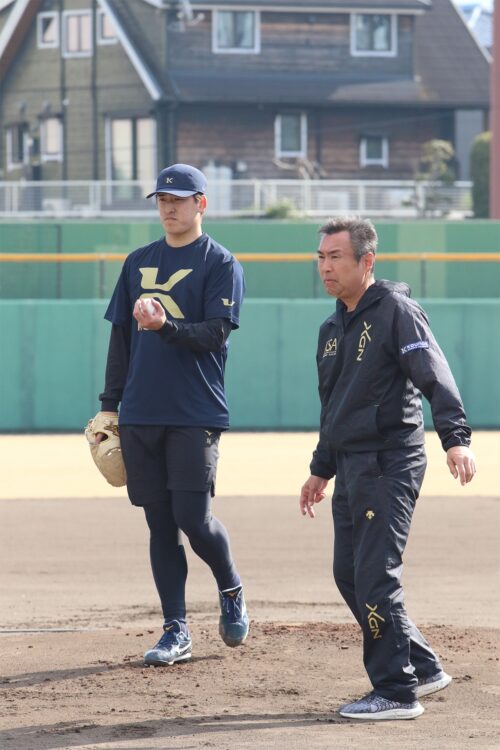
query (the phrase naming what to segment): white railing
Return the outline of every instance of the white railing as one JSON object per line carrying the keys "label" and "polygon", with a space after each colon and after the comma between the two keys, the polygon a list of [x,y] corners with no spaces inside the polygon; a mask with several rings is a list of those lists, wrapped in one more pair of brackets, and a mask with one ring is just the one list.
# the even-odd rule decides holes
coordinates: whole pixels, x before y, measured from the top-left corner
{"label": "white railing", "polygon": [[[221,180],[210,182],[209,193],[209,218],[268,217],[272,218],[303,217],[322,217],[351,213],[375,217],[412,217],[427,216],[459,218],[472,215],[471,182],[458,182],[445,186],[415,181],[292,180]],[[145,199],[145,195],[152,187],[139,182],[75,181],[28,181],[0,182],[0,218],[43,217],[75,217],[146,217],[155,215],[154,201]]]}

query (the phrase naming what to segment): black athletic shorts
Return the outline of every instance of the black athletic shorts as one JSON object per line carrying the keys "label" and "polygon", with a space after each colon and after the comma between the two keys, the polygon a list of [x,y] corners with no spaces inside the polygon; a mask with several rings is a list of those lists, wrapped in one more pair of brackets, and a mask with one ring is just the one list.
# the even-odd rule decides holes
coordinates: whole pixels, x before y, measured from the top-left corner
{"label": "black athletic shorts", "polygon": [[142,506],[167,500],[168,490],[210,492],[214,497],[217,462],[219,454],[218,446],[221,430],[199,428],[171,427],[149,425],[120,425],[120,436],[122,451],[127,474],[127,490],[132,505]]}

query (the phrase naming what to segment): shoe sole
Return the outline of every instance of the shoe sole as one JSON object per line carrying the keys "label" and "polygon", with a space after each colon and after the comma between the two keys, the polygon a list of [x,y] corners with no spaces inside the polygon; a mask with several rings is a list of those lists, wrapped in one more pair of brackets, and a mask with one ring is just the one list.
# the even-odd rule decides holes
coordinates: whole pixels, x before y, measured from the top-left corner
{"label": "shoe sole", "polygon": [[219,624],[219,634],[224,643],[229,647],[238,647],[244,643],[248,635],[249,627],[247,629],[243,637],[239,639],[234,639],[228,638],[225,634],[222,624]]}
{"label": "shoe sole", "polygon": [[360,720],[378,721],[379,720],[410,720],[416,718],[424,713],[424,709],[421,705],[413,709],[394,709],[386,711],[370,713],[350,713],[340,710],[339,713],[342,717],[351,719]]}
{"label": "shoe sole", "polygon": [[416,691],[416,695],[417,699],[432,694],[441,690],[447,687],[451,683],[453,678],[449,675],[445,674],[442,678],[434,682],[423,685],[417,687]]}
{"label": "shoe sole", "polygon": [[192,657],[192,653],[188,653],[179,656],[172,660],[168,661],[157,659],[152,658],[144,659],[145,666],[156,666],[160,667],[171,666],[176,663],[188,660]]}

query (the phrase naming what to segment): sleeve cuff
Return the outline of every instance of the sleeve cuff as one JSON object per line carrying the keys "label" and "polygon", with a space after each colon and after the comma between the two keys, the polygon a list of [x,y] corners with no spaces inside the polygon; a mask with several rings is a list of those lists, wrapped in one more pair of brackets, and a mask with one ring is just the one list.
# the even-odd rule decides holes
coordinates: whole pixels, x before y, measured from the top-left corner
{"label": "sleeve cuff", "polygon": [[110,400],[105,399],[101,401],[101,411],[118,412],[119,402],[120,401]]}
{"label": "sleeve cuff", "polygon": [[467,437],[458,437],[454,436],[449,438],[442,443],[443,448],[446,452],[449,448],[460,446],[469,447],[471,443],[471,439]]}
{"label": "sleeve cuff", "polygon": [[335,476],[335,471],[332,471],[332,469],[326,469],[324,465],[315,464],[313,461],[310,465],[310,474],[313,476],[317,476],[329,481],[331,479]]}

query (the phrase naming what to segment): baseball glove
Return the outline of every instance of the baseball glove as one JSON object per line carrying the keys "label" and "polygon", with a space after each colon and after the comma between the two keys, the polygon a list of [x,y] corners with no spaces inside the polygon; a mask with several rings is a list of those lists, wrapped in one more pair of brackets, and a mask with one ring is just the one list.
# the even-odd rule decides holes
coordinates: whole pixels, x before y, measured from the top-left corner
{"label": "baseball glove", "polygon": [[[120,443],[118,424],[118,415],[112,415],[99,412],[96,416],[89,421],[85,429],[85,435],[89,444],[92,457],[97,467],[110,485],[117,487],[125,486],[127,479]],[[103,437],[100,442],[96,442],[97,433],[102,433]]]}

